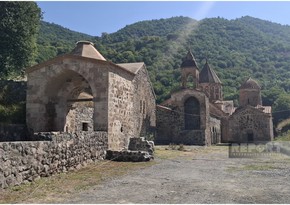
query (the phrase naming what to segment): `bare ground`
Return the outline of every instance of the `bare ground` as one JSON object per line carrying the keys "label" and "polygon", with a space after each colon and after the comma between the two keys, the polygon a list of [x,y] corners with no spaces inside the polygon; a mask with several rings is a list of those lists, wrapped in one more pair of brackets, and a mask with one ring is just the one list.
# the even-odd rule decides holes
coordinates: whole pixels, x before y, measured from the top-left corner
{"label": "bare ground", "polygon": [[290,203],[290,161],[288,156],[273,156],[269,158],[244,159],[232,158],[228,158],[228,149],[224,147],[199,148],[197,147],[186,153],[175,158],[169,155],[166,155],[166,151],[159,150],[159,156],[164,159],[156,159],[158,163],[152,166],[137,170],[123,177],[106,181],[106,182],[75,195],[63,201],[65,203]]}
{"label": "bare ground", "polygon": [[[103,166],[103,170],[95,169],[102,173],[101,176],[102,180],[96,180],[95,184],[92,180],[99,176],[100,172],[93,177],[91,172],[84,170],[77,175],[69,174],[59,182],[59,185],[54,187],[58,192],[51,195],[49,189],[42,199],[39,194],[35,193],[33,198],[27,197],[23,200],[9,202],[34,203],[92,203],[96,204],[101,203],[165,203],[290,203],[290,156],[274,156],[263,158],[248,159],[228,158],[228,147],[212,147],[186,147],[187,152],[172,150],[165,150],[164,147],[157,147],[155,162],[146,165],[136,163],[133,169],[125,169],[126,163],[108,162],[107,167]],[[84,189],[68,188],[75,184],[70,182],[72,176],[80,178],[82,180],[92,182],[86,185]],[[66,187],[69,191],[61,194],[62,187]],[[106,169],[111,170],[112,174],[106,174]],[[58,176],[47,181],[57,180]],[[42,192],[46,185],[42,183]],[[122,174],[123,170],[127,170],[125,174]],[[85,169],[95,170],[90,167]]]}

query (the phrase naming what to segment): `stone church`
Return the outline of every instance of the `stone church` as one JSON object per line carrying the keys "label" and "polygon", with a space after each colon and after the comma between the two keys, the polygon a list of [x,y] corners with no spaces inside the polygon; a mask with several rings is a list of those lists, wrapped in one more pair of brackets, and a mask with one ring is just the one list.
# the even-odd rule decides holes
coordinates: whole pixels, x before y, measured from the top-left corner
{"label": "stone church", "polygon": [[157,127],[156,144],[169,144],[167,143],[198,145],[210,145],[225,142],[242,142],[265,141],[271,141],[273,138],[273,128],[271,111],[271,107],[267,106],[262,106],[261,95],[261,89],[257,82],[250,78],[245,81],[240,87],[239,107],[234,107],[233,101],[223,101],[222,83],[215,72],[209,65],[207,60],[201,72],[198,67],[193,54],[189,51],[183,60],[181,66],[181,89],[171,94],[170,98],[157,106]]}
{"label": "stone church", "polygon": [[156,106],[156,98],[146,67],[144,63],[127,63],[117,64],[107,61],[96,49],[90,41],[79,41],[71,53],[65,54],[34,66],[27,69],[27,96],[26,113],[27,127],[31,133],[46,132],[61,132],[74,133],[93,132],[106,132],[108,137],[108,150],[121,150],[127,147],[130,137],[155,137],[155,142],[160,144],[171,143],[176,143],[202,145],[208,145],[226,142],[268,141],[273,139],[273,131],[271,107],[262,106],[261,97],[261,88],[251,77],[240,86],[240,106],[236,108],[233,101],[223,101],[222,83],[207,61],[202,70],[199,69],[192,53],[188,52],[181,65],[181,89],[171,94],[170,98],[161,104]]}
{"label": "stone church", "polygon": [[108,132],[108,148],[112,150],[119,150],[128,146],[128,140],[132,137],[154,135],[156,120],[155,118],[156,100],[154,92],[144,63],[131,63],[115,64],[106,60],[95,48],[91,42],[83,41],[79,41],[71,53],[62,55],[27,69],[27,102],[26,106],[27,114],[27,126],[31,133],[44,132],[66,132],[70,133],[91,132]]}

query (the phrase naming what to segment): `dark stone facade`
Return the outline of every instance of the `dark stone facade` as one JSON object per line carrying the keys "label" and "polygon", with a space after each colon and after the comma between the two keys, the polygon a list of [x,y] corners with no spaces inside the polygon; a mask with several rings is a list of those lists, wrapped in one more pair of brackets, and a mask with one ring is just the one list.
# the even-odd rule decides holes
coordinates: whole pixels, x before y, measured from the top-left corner
{"label": "dark stone facade", "polygon": [[[223,101],[222,92],[222,84],[215,72],[210,67],[207,61],[200,73],[193,56],[190,51],[181,65],[181,88],[179,91],[172,93],[170,98],[157,106],[157,135],[155,139],[156,144],[166,144],[173,143],[178,144],[201,145],[208,145],[217,144],[223,142],[238,142],[261,141],[269,141],[273,140],[273,127],[271,111],[271,107],[262,106],[260,87],[254,80],[250,78],[243,83],[240,89],[240,107],[236,108],[234,106],[233,101]],[[189,87],[187,82],[190,76],[195,82],[193,87]]]}

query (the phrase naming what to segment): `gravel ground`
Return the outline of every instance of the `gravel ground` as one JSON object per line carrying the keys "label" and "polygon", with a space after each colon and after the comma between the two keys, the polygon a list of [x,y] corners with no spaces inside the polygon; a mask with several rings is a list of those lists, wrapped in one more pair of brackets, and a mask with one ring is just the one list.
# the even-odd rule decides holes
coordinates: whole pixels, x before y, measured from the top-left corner
{"label": "gravel ground", "polygon": [[241,158],[228,158],[228,151],[225,147],[217,148],[198,148],[193,151],[187,156],[179,157],[172,159],[155,159],[158,163],[150,167],[134,171],[127,175],[117,179],[109,179],[99,185],[77,194],[63,201],[65,203],[143,203],[147,204],[152,203],[290,203],[290,157],[276,156],[268,158],[257,158],[253,159]]}

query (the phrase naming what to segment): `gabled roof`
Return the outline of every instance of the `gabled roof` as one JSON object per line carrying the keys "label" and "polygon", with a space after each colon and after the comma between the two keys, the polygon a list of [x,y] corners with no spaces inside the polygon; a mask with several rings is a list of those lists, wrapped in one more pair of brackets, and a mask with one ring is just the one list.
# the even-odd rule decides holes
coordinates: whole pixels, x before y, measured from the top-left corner
{"label": "gabled roof", "polygon": [[88,41],[78,41],[76,44],[76,46],[71,52],[72,55],[75,55],[90,58],[106,61],[106,60],[99,52],[94,46],[94,44]]}
{"label": "gabled roof", "polygon": [[240,86],[240,89],[256,89],[260,90],[261,88],[257,82],[250,77]]}
{"label": "gabled roof", "polygon": [[220,118],[228,115],[226,114],[228,113],[226,113],[219,108],[214,105],[215,104],[209,103],[209,107],[210,115],[214,116],[216,118]]}
{"label": "gabled roof", "polygon": [[144,66],[144,62],[138,62],[136,63],[125,63],[115,64],[117,65],[124,68],[125,69],[133,73],[137,74],[137,73],[139,70],[140,69]]}
{"label": "gabled roof", "polygon": [[199,82],[202,83],[217,83],[221,84],[221,82],[214,70],[210,67],[207,60],[206,61],[206,62],[202,70],[199,75]]}
{"label": "gabled roof", "polygon": [[186,56],[183,60],[182,65],[181,63],[181,68],[188,67],[194,67],[198,68],[194,57],[191,51],[189,50]]}

